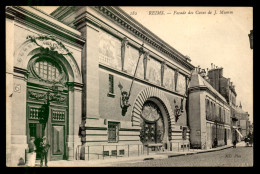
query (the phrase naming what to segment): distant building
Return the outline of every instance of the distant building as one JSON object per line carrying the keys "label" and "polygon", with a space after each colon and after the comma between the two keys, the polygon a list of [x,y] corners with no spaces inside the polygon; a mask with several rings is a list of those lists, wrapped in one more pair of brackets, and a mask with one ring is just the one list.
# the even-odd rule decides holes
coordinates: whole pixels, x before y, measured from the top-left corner
{"label": "distant building", "polygon": [[188,117],[190,129],[191,129],[190,136],[191,146],[195,148],[209,149],[214,147],[214,141],[216,138],[218,146],[226,145],[230,145],[231,143],[230,111],[230,107],[225,98],[212,87],[207,81],[207,76],[205,70],[196,69],[192,74],[191,80],[189,88],[189,117]]}
{"label": "distant building", "polygon": [[223,76],[223,68],[221,67],[214,67],[216,66],[212,64],[212,66],[210,70],[208,72],[208,82],[225,98],[230,107],[231,118],[232,136],[233,142],[236,138],[236,140],[240,141],[242,136],[238,128],[238,118],[236,118],[236,98],[237,94],[235,90],[235,85],[233,85],[233,82],[231,82],[230,78],[227,78]]}
{"label": "distant building", "polygon": [[237,106],[235,115],[238,120],[238,128],[241,133],[243,137],[242,136],[241,140],[245,140],[244,139],[249,133],[250,129],[250,125],[249,116],[248,112],[245,112],[242,108],[241,101],[239,106]]}

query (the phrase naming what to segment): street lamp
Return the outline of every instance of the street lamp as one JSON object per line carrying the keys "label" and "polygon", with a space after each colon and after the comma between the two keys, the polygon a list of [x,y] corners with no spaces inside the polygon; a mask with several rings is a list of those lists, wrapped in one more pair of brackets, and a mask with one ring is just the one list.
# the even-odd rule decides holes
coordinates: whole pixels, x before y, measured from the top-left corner
{"label": "street lamp", "polygon": [[250,46],[251,49],[253,49],[253,30],[250,30],[250,34],[248,34],[249,38]]}
{"label": "street lamp", "polygon": [[[44,103],[40,109],[39,117],[39,121],[43,126],[43,137],[45,133],[45,131],[44,131],[48,120],[49,114],[49,110],[50,102],[54,100],[56,100],[54,99],[60,96],[59,91],[63,90],[63,86],[62,85],[58,83],[54,83],[52,86],[48,87],[47,94],[46,92],[46,97]],[[54,94],[55,95],[50,95],[51,90]]]}

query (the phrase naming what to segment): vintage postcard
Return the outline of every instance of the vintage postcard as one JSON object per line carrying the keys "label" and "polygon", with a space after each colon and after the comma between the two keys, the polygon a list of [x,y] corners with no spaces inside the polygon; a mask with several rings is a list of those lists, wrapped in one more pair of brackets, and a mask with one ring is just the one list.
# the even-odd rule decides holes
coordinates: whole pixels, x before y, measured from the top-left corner
{"label": "vintage postcard", "polygon": [[7,167],[179,167],[223,167],[253,167],[253,20],[253,7],[193,7],[95,6],[7,6],[5,9],[6,19],[6,163]]}

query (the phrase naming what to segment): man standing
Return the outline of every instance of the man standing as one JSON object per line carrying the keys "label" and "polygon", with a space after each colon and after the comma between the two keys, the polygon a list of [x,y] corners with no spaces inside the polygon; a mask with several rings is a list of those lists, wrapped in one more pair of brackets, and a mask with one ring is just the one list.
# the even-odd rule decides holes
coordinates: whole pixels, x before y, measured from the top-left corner
{"label": "man standing", "polygon": [[41,168],[43,164],[43,159],[45,159],[45,165],[47,168],[47,156],[50,145],[48,144],[46,136],[45,135],[42,139],[42,142],[40,143],[41,153],[41,160],[40,164],[41,162]]}
{"label": "man standing", "polygon": [[236,148],[237,139],[236,141],[236,138],[233,142],[233,148]]}

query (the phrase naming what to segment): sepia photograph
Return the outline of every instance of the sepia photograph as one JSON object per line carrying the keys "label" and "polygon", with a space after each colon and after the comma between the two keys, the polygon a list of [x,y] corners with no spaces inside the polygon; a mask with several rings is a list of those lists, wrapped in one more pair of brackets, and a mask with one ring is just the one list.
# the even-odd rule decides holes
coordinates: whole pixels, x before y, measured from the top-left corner
{"label": "sepia photograph", "polygon": [[253,85],[253,7],[243,6],[116,6],[5,6],[6,40],[6,166],[31,168],[52,167],[253,167],[254,140]]}

